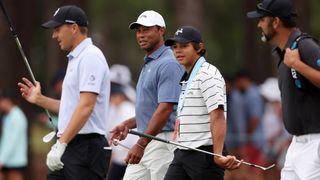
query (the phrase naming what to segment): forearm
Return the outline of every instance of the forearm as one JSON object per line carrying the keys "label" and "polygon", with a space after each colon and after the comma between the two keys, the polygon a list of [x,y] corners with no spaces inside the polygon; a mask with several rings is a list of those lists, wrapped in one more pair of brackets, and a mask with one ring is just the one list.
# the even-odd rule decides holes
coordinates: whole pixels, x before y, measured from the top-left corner
{"label": "forearm", "polygon": [[123,123],[128,129],[132,129],[136,128],[136,119],[137,118],[133,117],[129,119],[123,122]]}
{"label": "forearm", "polygon": [[[222,154],[223,150],[224,142],[226,134],[226,121],[223,112],[223,110],[217,109],[212,112],[210,116],[211,116],[211,130],[213,145],[213,149],[214,153],[221,154]],[[216,111],[218,112],[213,112]]]}
{"label": "forearm", "polygon": [[40,97],[39,95],[39,97],[35,103],[37,105],[52,112],[57,113],[59,112],[60,102],[60,100],[55,100],[57,99],[50,98],[46,96],[41,95]]}
{"label": "forearm", "polygon": [[[144,133],[155,136],[160,132],[167,122],[169,118],[171,113],[172,113],[174,104],[172,103],[160,103],[158,107],[154,113],[150,121],[149,121],[147,129],[144,132]],[[152,140],[150,139],[141,137],[138,141],[139,144],[143,146],[145,146]]]}
{"label": "forearm", "polygon": [[68,144],[80,130],[85,124],[89,118],[93,110],[96,103],[97,94],[87,92],[89,93],[80,93],[80,99],[79,103],[74,111],[70,120],[64,132],[60,138],[60,142],[62,143],[66,143]]}
{"label": "forearm", "polygon": [[302,75],[306,78],[313,84],[319,88],[320,88],[320,71],[317,70],[309,66],[300,60],[295,63],[295,64],[293,68]]}
{"label": "forearm", "polygon": [[62,143],[66,143],[68,144],[75,136],[85,124],[87,121],[91,113],[93,108],[86,106],[88,107],[82,107],[80,104],[75,110],[68,125],[63,134],[60,138],[60,142]]}

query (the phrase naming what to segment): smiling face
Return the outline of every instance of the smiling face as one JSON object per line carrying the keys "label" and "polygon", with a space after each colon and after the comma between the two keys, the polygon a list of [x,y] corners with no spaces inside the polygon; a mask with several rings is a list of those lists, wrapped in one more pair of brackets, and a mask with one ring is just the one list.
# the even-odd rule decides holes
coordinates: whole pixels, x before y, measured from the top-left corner
{"label": "smiling face", "polygon": [[75,29],[77,25],[75,24],[64,24],[55,28],[54,29],[52,34],[52,38],[57,40],[57,41],[59,44],[61,50],[70,51],[72,51],[75,47],[74,39]]}
{"label": "smiling face", "polygon": [[138,26],[136,29],[136,35],[137,43],[139,44],[140,48],[146,51],[148,55],[149,54],[150,54],[160,47],[164,42],[163,35],[164,37],[165,30],[163,27],[153,26],[149,27],[143,26]]}
{"label": "smiling face", "polygon": [[200,56],[193,46],[191,42],[187,43],[178,43],[176,42],[173,46],[172,44],[172,49],[176,58],[178,62],[184,66],[188,73],[190,71],[194,64]]}

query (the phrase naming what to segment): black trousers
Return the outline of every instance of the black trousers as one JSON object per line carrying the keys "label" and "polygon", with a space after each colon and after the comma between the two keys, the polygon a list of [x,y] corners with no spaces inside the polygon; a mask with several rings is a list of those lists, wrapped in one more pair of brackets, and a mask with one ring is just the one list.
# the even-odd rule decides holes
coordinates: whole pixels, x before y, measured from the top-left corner
{"label": "black trousers", "polygon": [[122,180],[124,176],[125,172],[127,166],[125,165],[120,164],[113,162],[112,162],[109,169],[107,177],[107,180]]}
{"label": "black trousers", "polygon": [[105,180],[108,169],[109,164],[111,155],[111,150],[106,150],[102,147],[108,146],[107,141],[103,135],[95,134],[87,134],[83,135],[77,135],[68,145],[64,154],[61,159],[64,164],[64,168],[58,171],[49,171],[47,176],[47,180]]}
{"label": "black trousers", "polygon": [[[172,162],[169,167],[164,179],[167,180],[224,180],[224,169],[220,167],[214,163],[212,155],[206,154],[199,152],[190,150],[186,150],[176,149],[174,153],[174,158]],[[206,151],[212,152],[212,146],[202,146],[198,148]],[[225,149],[223,155],[227,155],[226,150]]]}

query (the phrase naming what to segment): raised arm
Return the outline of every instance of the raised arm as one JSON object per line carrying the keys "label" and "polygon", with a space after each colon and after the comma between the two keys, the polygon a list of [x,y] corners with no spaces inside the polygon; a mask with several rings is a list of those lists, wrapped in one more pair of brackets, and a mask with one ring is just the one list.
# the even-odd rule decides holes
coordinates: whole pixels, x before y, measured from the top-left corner
{"label": "raised arm", "polygon": [[287,48],[286,51],[284,59],[284,63],[290,68],[292,68],[294,69],[306,78],[313,84],[319,88],[320,88],[320,71],[304,63],[300,58],[299,52],[298,49],[290,50],[292,49]]}
{"label": "raised arm", "polygon": [[48,110],[52,112],[57,113],[59,112],[60,102],[60,100],[58,100],[42,95],[41,91],[41,87],[39,82],[36,82],[35,86],[31,81],[30,81],[26,78],[22,78],[22,82],[19,82],[18,85],[20,87],[20,91],[23,98],[25,99],[29,102],[33,104],[37,105]]}

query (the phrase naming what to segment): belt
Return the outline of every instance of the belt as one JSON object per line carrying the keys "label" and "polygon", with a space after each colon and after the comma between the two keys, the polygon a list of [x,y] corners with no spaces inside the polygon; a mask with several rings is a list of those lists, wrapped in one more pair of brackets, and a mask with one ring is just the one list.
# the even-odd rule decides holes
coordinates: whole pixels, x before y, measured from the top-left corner
{"label": "belt", "polygon": [[294,136],[294,140],[298,143],[305,143],[309,142],[313,140],[320,140],[320,133],[316,133],[318,134],[309,134],[297,136]]}

